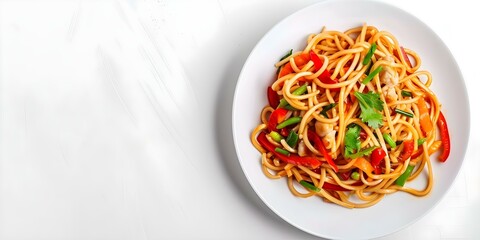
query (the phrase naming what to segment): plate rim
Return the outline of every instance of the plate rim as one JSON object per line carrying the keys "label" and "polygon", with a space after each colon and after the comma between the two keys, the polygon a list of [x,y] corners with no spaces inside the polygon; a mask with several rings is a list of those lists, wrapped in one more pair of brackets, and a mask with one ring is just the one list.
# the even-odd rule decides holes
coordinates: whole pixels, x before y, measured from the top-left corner
{"label": "plate rim", "polygon": [[245,74],[247,63],[252,60],[252,56],[266,38],[280,26],[285,22],[287,22],[296,15],[313,8],[328,4],[337,4],[349,2],[376,4],[391,8],[402,13],[417,22],[423,25],[422,27],[429,30],[430,32],[448,53],[451,60],[453,60],[455,70],[459,75],[459,82],[461,82],[462,90],[465,95],[466,112],[465,123],[466,136],[464,136],[466,145],[462,147],[460,163],[459,167],[448,186],[427,210],[420,214],[415,218],[400,226],[398,226],[392,231],[375,235],[368,236],[368,238],[375,238],[389,235],[399,231],[415,223],[433,210],[445,197],[451,190],[454,184],[463,168],[470,139],[471,111],[468,92],[462,72],[454,55],[450,49],[438,35],[435,31],[413,14],[395,5],[377,0],[327,0],[308,5],[286,16],[276,23],[267,31],[263,35],[257,42],[250,52],[243,65],[237,80],[233,97],[232,110],[232,134],[236,154],[242,170],[250,185],[256,194],[268,208],[283,220],[295,227],[314,236],[332,238],[338,238],[338,236],[323,235],[309,230],[288,219],[267,201],[264,195],[261,194],[247,172],[241,157],[242,155],[239,148],[237,132],[235,127],[237,118],[235,109],[237,109],[238,99],[239,94],[238,85]]}

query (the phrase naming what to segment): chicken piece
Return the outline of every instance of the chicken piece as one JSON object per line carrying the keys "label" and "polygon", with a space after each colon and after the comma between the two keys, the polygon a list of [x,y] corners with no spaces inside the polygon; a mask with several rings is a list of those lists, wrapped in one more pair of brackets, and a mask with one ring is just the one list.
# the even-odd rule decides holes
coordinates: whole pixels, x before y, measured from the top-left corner
{"label": "chicken piece", "polygon": [[336,143],[335,139],[336,131],[334,130],[330,132],[329,132],[322,140],[324,144],[326,149],[336,149]]}
{"label": "chicken piece", "polygon": [[335,141],[335,136],[337,131],[333,130],[334,128],[333,124],[323,123],[319,122],[315,122],[315,130],[318,135],[322,138],[322,141],[327,149],[331,149],[335,147],[336,142]]}
{"label": "chicken piece", "polygon": [[304,157],[302,156],[307,156],[307,149],[303,140],[301,140],[298,144],[298,155]]}
{"label": "chicken piece", "polygon": [[387,102],[393,102],[397,100],[398,98],[398,96],[396,92],[394,87],[385,87],[381,90],[383,90],[383,93]]}
{"label": "chicken piece", "polygon": [[316,122],[315,125],[315,130],[317,134],[321,137],[324,137],[332,131],[333,131],[333,124],[324,123],[320,122]]}
{"label": "chicken piece", "polygon": [[[397,100],[398,96],[395,90],[395,86],[398,85],[399,79],[398,72],[395,71],[395,70],[388,66],[384,66],[383,70],[381,71],[379,75],[380,81],[383,85],[383,93],[387,102],[392,102]],[[392,56],[388,55],[380,59],[387,61],[394,62],[394,60]]]}

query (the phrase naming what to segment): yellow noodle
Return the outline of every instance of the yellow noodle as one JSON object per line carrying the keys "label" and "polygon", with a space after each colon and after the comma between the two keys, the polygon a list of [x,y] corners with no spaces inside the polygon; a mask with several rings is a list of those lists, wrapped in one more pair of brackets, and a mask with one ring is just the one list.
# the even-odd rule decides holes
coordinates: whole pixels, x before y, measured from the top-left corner
{"label": "yellow noodle", "polygon": [[[253,145],[261,154],[261,169],[269,179],[287,179],[287,185],[293,195],[304,198],[318,196],[329,202],[348,208],[364,208],[374,205],[383,199],[385,195],[402,192],[418,196],[426,196],[433,187],[433,175],[430,155],[442,148],[442,142],[438,140],[435,129],[427,133],[423,131],[418,104],[419,99],[423,98],[427,102],[428,117],[434,127],[440,116],[441,104],[431,89],[433,78],[427,70],[419,70],[422,62],[420,56],[411,49],[403,48],[392,33],[365,24],[343,32],[328,30],[324,27],[321,32],[308,35],[305,48],[296,52],[275,64],[276,68],[284,68],[288,63],[290,68],[284,69],[271,86],[281,100],[283,97],[291,108],[284,118],[301,117],[301,121],[288,126],[284,129],[272,129],[269,120],[275,109],[269,106],[263,108],[260,115],[260,123],[252,132],[250,137]],[[353,124],[360,127],[361,134],[357,140],[361,151],[371,147],[386,154],[374,173],[371,153],[365,153],[364,162],[348,156],[346,151],[353,151],[346,146],[346,135]],[[362,105],[357,101],[356,92],[364,93],[371,92],[377,93],[382,104],[381,109],[374,109],[381,117],[381,127],[374,128],[364,119]],[[410,164],[415,167],[405,186],[398,186],[396,181],[406,170]],[[410,181],[415,181],[421,176],[426,176],[427,184],[421,189],[413,189],[407,186]],[[366,84],[362,83],[368,74],[382,66],[382,71]],[[272,130],[283,134],[284,138],[278,144],[268,134]],[[364,65],[363,61],[373,44],[378,45],[368,64]],[[402,156],[408,151],[404,142],[414,141],[411,153],[416,153],[416,157]],[[318,192],[308,189],[296,182],[306,181],[319,188]],[[359,180],[345,179],[339,175],[359,172]],[[285,136],[297,134],[303,150],[299,150],[298,145]],[[307,84],[307,92],[300,95],[294,94],[295,89]],[[288,151],[290,155],[286,156],[269,150],[277,147]],[[388,134],[397,144],[392,146],[384,139],[383,134]],[[305,59],[315,53],[321,61],[320,65],[312,59]],[[397,113],[398,109],[413,114],[413,118]],[[311,138],[310,131],[318,135],[320,142]],[[416,144],[420,138],[425,138],[425,142],[420,146]],[[333,103],[337,104],[327,111],[325,107]],[[402,96],[403,91],[408,91],[412,96]],[[327,72],[332,81],[325,80]],[[357,202],[350,200],[356,195]],[[304,156],[301,161],[299,155]]]}

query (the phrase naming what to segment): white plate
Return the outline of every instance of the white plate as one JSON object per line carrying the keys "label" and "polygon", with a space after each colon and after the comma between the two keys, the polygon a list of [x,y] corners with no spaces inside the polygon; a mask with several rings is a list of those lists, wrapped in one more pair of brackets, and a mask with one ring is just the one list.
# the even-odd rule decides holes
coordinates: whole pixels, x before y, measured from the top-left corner
{"label": "white plate", "polygon": [[[342,238],[359,239],[379,237],[395,232],[416,221],[434,207],[450,188],[462,165],[468,141],[470,121],[468,98],[461,72],[449,50],[434,32],[417,18],[404,11],[383,3],[371,1],[328,1],[312,5],[293,14],[276,25],[260,40],[246,61],[237,83],[233,106],[233,133],[236,150],[242,168],[250,184],[261,199],[279,216],[296,227],[314,235],[327,238]],[[390,32],[396,37],[400,44],[417,52],[423,60],[421,68],[430,71],[433,76],[433,83],[431,87],[443,105],[443,111],[449,125],[452,145],[451,154],[447,162],[442,164],[432,158],[435,182],[432,192],[426,197],[418,198],[405,193],[397,193],[387,196],[375,206],[364,209],[349,209],[326,203],[315,197],[304,199],[295,197],[290,193],[285,180],[271,180],[264,176],[260,167],[260,155],[250,142],[250,133],[259,122],[260,111],[267,104],[266,87],[273,82],[275,72],[274,63],[289,49],[300,50],[305,47],[307,34],[319,32],[324,25],[329,29],[343,31],[365,23]],[[412,186],[422,187],[426,183],[421,179]]]}

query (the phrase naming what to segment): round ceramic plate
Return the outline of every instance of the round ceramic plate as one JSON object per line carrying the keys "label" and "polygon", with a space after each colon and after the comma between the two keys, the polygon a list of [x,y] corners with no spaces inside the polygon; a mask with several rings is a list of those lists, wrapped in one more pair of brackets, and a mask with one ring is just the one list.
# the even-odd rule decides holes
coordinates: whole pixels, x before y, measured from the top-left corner
{"label": "round ceramic plate", "polygon": [[[469,131],[469,109],[467,93],[461,73],[450,51],[436,34],[417,18],[402,10],[380,2],[370,1],[328,1],[312,5],[289,16],[273,27],[259,42],[248,57],[237,83],[233,106],[233,134],[237,155],[243,170],[251,186],[268,207],[286,221],[298,228],[314,235],[327,238],[358,239],[379,237],[398,231],[422,217],[438,203],[451,186],[461,167],[467,146]],[[430,71],[433,76],[433,83],[431,87],[443,105],[442,110],[448,122],[452,145],[451,154],[447,162],[439,163],[433,155],[432,159],[435,182],[432,192],[427,197],[417,197],[404,193],[397,193],[388,195],[376,205],[365,209],[348,209],[332,204],[325,203],[319,198],[314,197],[306,199],[295,197],[290,193],[285,180],[271,180],[264,175],[260,166],[260,155],[250,142],[250,133],[259,123],[261,110],[267,103],[266,88],[274,79],[276,70],[273,65],[288,49],[300,50],[305,47],[308,34],[319,32],[323,26],[331,30],[344,31],[353,27],[360,26],[364,23],[391,32],[402,45],[417,52],[423,61],[421,68]],[[423,188],[427,182],[421,178],[407,185],[410,187]]]}

